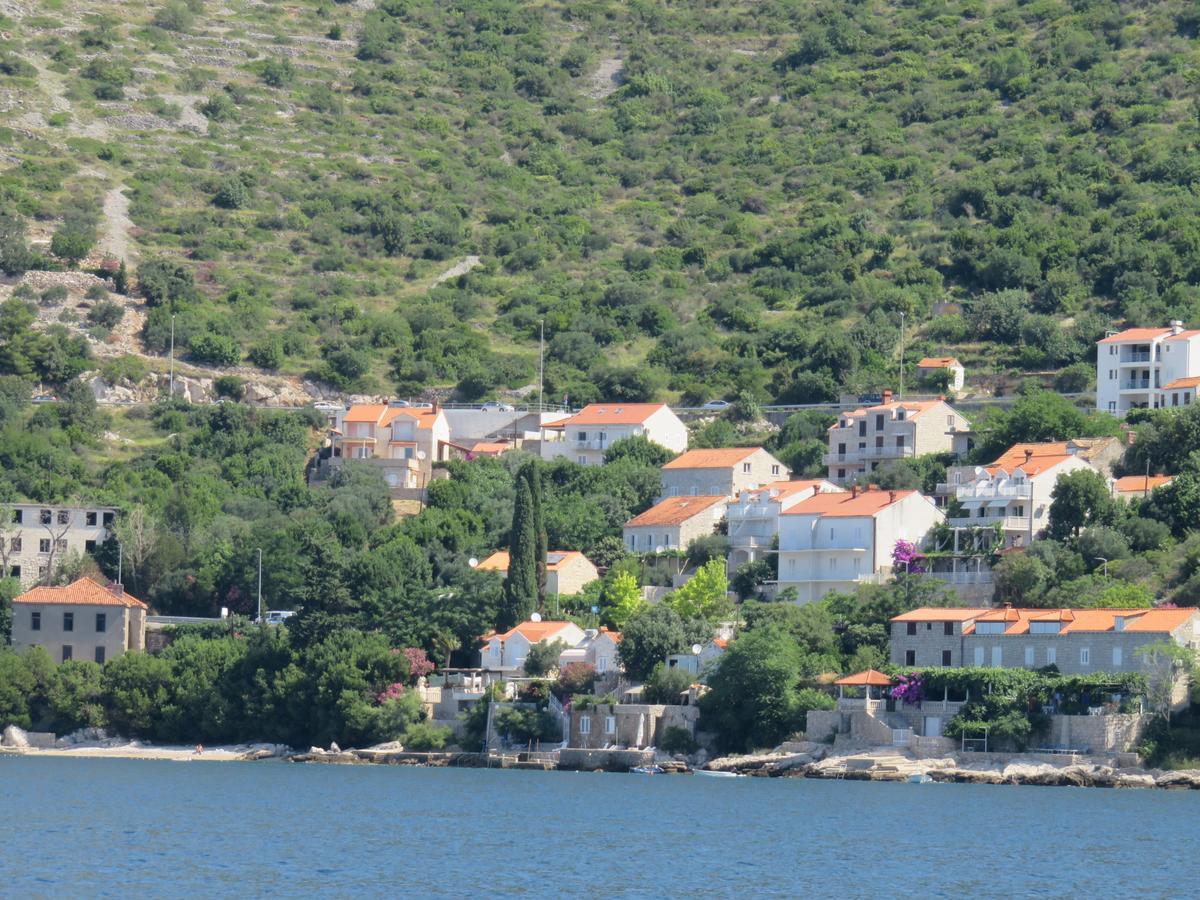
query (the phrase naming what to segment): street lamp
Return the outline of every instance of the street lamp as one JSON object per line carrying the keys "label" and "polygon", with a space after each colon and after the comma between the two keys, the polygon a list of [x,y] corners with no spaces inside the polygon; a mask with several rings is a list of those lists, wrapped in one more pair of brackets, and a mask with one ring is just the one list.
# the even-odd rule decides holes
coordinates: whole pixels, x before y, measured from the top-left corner
{"label": "street lamp", "polygon": [[1103,566],[1103,575],[1105,579],[1109,578],[1107,568],[1109,560],[1103,557],[1095,557],[1094,560],[1097,561],[1102,562]]}

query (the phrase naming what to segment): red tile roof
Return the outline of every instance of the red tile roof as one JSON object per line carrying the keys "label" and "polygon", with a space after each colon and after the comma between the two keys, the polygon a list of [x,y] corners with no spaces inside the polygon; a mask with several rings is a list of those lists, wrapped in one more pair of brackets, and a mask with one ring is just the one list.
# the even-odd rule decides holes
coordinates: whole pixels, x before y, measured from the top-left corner
{"label": "red tile roof", "polygon": [[602,403],[586,405],[580,412],[558,424],[558,426],[642,424],[657,412],[667,408],[663,403]]}
{"label": "red tile roof", "polygon": [[1171,333],[1171,328],[1131,328],[1106,337],[1098,342],[1102,344],[1135,341],[1152,341]]}
{"label": "red tile roof", "polygon": [[147,604],[129,594],[116,592],[88,577],[83,577],[65,586],[59,587],[39,586],[21,594],[13,599],[13,603],[28,604],[84,605],[101,606],[119,606],[129,608],[149,609]]}
{"label": "red tile roof", "polygon": [[[847,417],[856,417],[872,413],[887,412],[903,408],[908,419],[914,419],[935,406],[942,405],[946,402],[942,400],[916,401],[910,401],[900,400],[874,406],[856,409],[842,414]],[[838,427],[838,423],[835,422],[831,429]]]}
{"label": "red tile roof", "polygon": [[1200,330],[1186,330],[1165,339],[1165,340],[1169,341],[1190,339],[1197,336],[1200,336]]}
{"label": "red tile roof", "polygon": [[1118,617],[1124,620],[1122,631],[1145,633],[1169,633],[1184,624],[1198,611],[1194,608],[1160,609],[1038,609],[1005,607],[985,610],[920,608],[893,618],[891,621],[965,621],[964,634],[974,633],[975,622],[1005,622],[1004,635],[1028,634],[1030,622],[1060,622],[1060,634],[1080,632],[1115,632]]}
{"label": "red tile roof", "polygon": [[937,622],[970,620],[981,614],[982,610],[975,608],[949,608],[926,607],[915,609],[892,618],[891,621],[912,622]]}
{"label": "red tile roof", "polygon": [[821,492],[836,493],[846,492],[843,488],[824,479],[799,479],[790,481],[777,481],[763,485],[758,488],[739,492],[737,499],[741,501],[748,497],[760,499],[764,502],[773,499],[786,498],[809,489],[815,493]]}
{"label": "red tile roof", "polygon": [[520,624],[502,634],[495,634],[490,636],[498,639],[503,642],[518,633],[528,640],[532,645],[553,637],[559,632],[574,623],[563,621],[544,621],[536,622],[528,621]]}
{"label": "red tile roof", "polygon": [[1135,475],[1120,477],[1114,481],[1114,490],[1118,493],[1136,493],[1140,494],[1147,491],[1152,491],[1159,487],[1169,484],[1173,481],[1173,476],[1167,475],[1153,475],[1148,477],[1143,475]]}
{"label": "red tile roof", "polygon": [[917,368],[946,368],[954,366],[961,366],[961,364],[955,357],[928,357],[920,360],[917,364]]}
{"label": "red tile roof", "polygon": [[624,527],[650,526],[671,526],[683,524],[694,517],[702,514],[719,504],[724,505],[727,498],[719,495],[698,495],[667,498],[639,515],[626,522]]}
{"label": "red tile roof", "polygon": [[815,515],[833,517],[873,516],[882,510],[918,492],[911,490],[888,491],[873,489],[857,492],[819,493],[806,499],[781,514],[790,516],[805,515]]}
{"label": "red tile roof", "polygon": [[872,668],[864,671],[847,676],[834,681],[834,685],[857,686],[890,686],[892,678]]}
{"label": "red tile roof", "polygon": [[[510,552],[505,550],[498,550],[478,564],[477,569],[487,571],[507,572],[510,560]],[[562,551],[552,550],[547,552],[547,571],[556,571],[577,558],[587,559],[580,551]]]}
{"label": "red tile roof", "polygon": [[1164,389],[1175,389],[1195,387],[1200,386],[1200,376],[1191,376],[1177,379],[1167,384]]}
{"label": "red tile roof", "polygon": [[748,448],[704,449],[689,450],[664,465],[662,469],[716,469],[731,468],[764,448],[758,447]]}

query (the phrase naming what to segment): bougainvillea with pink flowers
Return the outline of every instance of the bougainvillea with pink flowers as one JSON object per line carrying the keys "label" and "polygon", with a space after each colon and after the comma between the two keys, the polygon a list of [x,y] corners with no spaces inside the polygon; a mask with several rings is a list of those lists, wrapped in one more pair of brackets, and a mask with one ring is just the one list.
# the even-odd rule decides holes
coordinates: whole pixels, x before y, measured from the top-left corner
{"label": "bougainvillea with pink flowers", "polygon": [[403,683],[396,682],[390,685],[376,696],[376,700],[380,704],[401,698],[405,693],[407,689]]}
{"label": "bougainvillea with pink flowers", "polygon": [[892,699],[899,700],[908,705],[919,705],[923,698],[923,681],[920,673],[899,676],[895,685],[891,688],[890,695]]}
{"label": "bougainvillea with pink flowers", "polygon": [[410,679],[413,683],[419,678],[427,675],[436,669],[434,662],[430,661],[424,649],[408,647],[404,649],[403,653],[408,662],[410,671]]}
{"label": "bougainvillea with pink flowers", "polygon": [[914,543],[901,539],[896,542],[892,555],[894,572],[904,571],[909,574],[926,573],[925,558]]}

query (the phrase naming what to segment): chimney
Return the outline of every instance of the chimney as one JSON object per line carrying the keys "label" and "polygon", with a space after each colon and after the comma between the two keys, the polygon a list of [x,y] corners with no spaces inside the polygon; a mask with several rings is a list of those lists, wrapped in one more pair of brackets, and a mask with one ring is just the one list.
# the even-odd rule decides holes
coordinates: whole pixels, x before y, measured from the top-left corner
{"label": "chimney", "polygon": [[946,396],[944,394],[940,394],[938,395],[937,396],[937,400],[943,402],[946,400]]}
{"label": "chimney", "polygon": [[1173,335],[1177,335],[1183,331],[1183,323],[1179,320],[1170,320],[1169,326]]}
{"label": "chimney", "polygon": [[897,498],[896,491],[891,489],[889,492],[889,503],[895,503]]}
{"label": "chimney", "polygon": [[852,487],[852,499],[857,497],[859,489],[856,482]]}
{"label": "chimney", "polygon": [[881,396],[882,404],[886,405],[892,402],[893,398],[893,394],[892,390],[888,389],[884,389]]}
{"label": "chimney", "polygon": [[1034,454],[1031,449],[1027,449],[1024,451],[1025,455],[1024,463],[1027,464],[1032,460]]}
{"label": "chimney", "polygon": [[111,587],[111,591],[115,596],[120,597],[124,597],[123,584],[117,583],[113,583]]}

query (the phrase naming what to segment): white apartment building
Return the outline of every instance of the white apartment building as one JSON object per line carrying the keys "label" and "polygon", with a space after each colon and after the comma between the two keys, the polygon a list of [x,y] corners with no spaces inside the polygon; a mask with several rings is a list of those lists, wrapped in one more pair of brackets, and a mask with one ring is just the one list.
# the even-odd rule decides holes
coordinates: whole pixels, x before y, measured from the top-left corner
{"label": "white apartment building", "polygon": [[1200,375],[1200,330],[1185,330],[1180,321],[1172,321],[1167,328],[1133,328],[1108,335],[1097,343],[1097,410],[1121,417],[1131,409],[1189,405],[1195,399],[1196,378]]}
{"label": "white apartment building", "polygon": [[929,531],[943,521],[943,515],[929,499],[916,491],[861,490],[856,487],[848,492],[815,494],[780,515],[778,590],[796,588],[800,603],[814,602],[832,591],[852,591],[857,584],[882,582],[892,575],[892,554],[897,541],[904,540],[921,546]]}
{"label": "white apartment building", "polygon": [[437,407],[415,407],[392,404],[353,404],[341,419],[341,428],[333,432],[331,464],[336,466],[348,459],[366,462],[381,469],[390,488],[423,490],[430,480],[433,465],[449,457],[449,432],[444,413]]}
{"label": "white apartment building", "polygon": [[574,415],[561,421],[543,427],[541,457],[548,460],[564,456],[583,465],[602,464],[607,450],[613,443],[626,438],[642,436],[676,453],[686,450],[688,439],[687,426],[663,403],[599,403],[590,404]]}
{"label": "white apartment building", "polygon": [[4,520],[0,527],[0,572],[19,579],[23,589],[45,581],[71,552],[91,554],[110,536],[118,510],[114,508],[95,506],[70,506],[24,503],[5,504],[0,513]]}
{"label": "white apartment building", "polygon": [[956,434],[971,430],[968,421],[943,400],[921,401],[894,401],[890,391],[883,391],[883,404],[842,413],[829,430],[829,451],[825,459],[828,469],[828,480],[843,484],[870,473],[881,463],[932,453],[953,451]]}
{"label": "white apartment building", "polygon": [[741,564],[759,560],[769,553],[780,529],[780,515],[817,493],[844,493],[844,488],[822,479],[771,482],[756,489],[742,491],[728,504],[726,514],[730,547],[728,569],[731,575]]}
{"label": "white apartment building", "polygon": [[662,487],[659,499],[681,496],[720,495],[732,497],[741,491],[756,488],[763,484],[787,479],[791,471],[766,450],[759,448],[695,449],[687,451],[666,464],[661,471]]}
{"label": "white apartment building", "polygon": [[1060,476],[1081,469],[1095,469],[1083,457],[1071,452],[1068,441],[1036,444],[1016,444],[989,466],[953,468],[947,475],[957,480],[953,485],[961,514],[947,520],[954,527],[1002,526],[1005,547],[1028,546],[1048,525],[1052,491]]}

